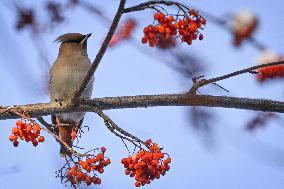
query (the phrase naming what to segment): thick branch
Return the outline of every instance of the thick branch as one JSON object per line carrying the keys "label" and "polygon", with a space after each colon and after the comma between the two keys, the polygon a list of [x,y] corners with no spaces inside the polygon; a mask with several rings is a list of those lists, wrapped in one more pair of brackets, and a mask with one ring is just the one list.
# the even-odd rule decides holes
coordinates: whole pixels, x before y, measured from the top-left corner
{"label": "thick branch", "polygon": [[8,107],[0,107],[0,120],[8,119],[12,119],[19,118],[19,116],[9,112],[9,110],[18,109],[20,108],[29,114],[30,117],[37,117],[49,115],[53,114],[73,112],[96,112],[98,106],[102,110],[116,109],[131,108],[152,107],[159,106],[193,106],[216,107],[231,108],[242,109],[266,112],[273,112],[284,113],[284,102],[268,100],[264,99],[256,99],[244,98],[221,96],[199,95],[177,94],[169,94],[167,95],[149,95],[131,96],[113,97],[97,98],[90,100],[80,102],[78,106],[71,105],[63,102],[61,106],[57,103],[46,103],[25,105]]}
{"label": "thick branch", "polygon": [[112,23],[100,49],[96,56],[96,57],[88,71],[87,74],[84,79],[79,88],[75,91],[72,101],[79,99],[80,96],[87,86],[89,82],[93,76],[106,50],[117,27],[124,10],[126,0],[121,0],[119,6]]}

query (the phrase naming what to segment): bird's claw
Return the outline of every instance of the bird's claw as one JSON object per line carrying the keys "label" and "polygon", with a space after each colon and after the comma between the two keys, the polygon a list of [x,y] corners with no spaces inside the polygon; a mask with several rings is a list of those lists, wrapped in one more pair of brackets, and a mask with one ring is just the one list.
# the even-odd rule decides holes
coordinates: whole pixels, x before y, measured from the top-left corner
{"label": "bird's claw", "polygon": [[54,100],[56,101],[54,102],[59,103],[60,106],[62,106],[62,102],[65,100],[62,98],[58,98]]}

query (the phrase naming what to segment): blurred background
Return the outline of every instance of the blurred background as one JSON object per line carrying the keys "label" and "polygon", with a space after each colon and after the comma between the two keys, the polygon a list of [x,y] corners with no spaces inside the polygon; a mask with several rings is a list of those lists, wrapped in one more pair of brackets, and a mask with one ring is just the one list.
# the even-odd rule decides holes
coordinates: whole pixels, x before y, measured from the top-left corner
{"label": "blurred background", "polygon": [[[197,40],[191,45],[177,43],[153,48],[141,43],[143,28],[153,22],[153,9],[123,15],[116,37],[107,51],[95,75],[93,97],[152,94],[183,93],[190,89],[193,77],[203,75],[206,79],[265,62],[268,58],[271,62],[281,59],[283,51],[283,28],[284,16],[282,8],[284,4],[282,0],[260,1],[190,0],[192,1],[178,1],[198,10],[207,20],[202,41]],[[163,177],[143,187],[156,189],[165,188],[225,188],[276,188],[284,188],[284,135],[283,115],[233,109],[188,107],[153,107],[155,108],[127,109],[105,111],[119,126],[144,140],[150,138],[161,146],[172,157],[171,170]],[[93,60],[103,40],[118,6],[118,1],[110,0],[106,1],[54,0],[47,1],[9,0],[0,0],[0,83],[1,87],[0,98],[0,106],[8,105],[49,102],[48,89],[49,70],[58,53],[59,44],[53,42],[59,35],[72,32],[94,33],[88,42],[89,59]],[[0,148],[1,157],[0,168],[0,176],[1,188],[65,188],[55,176],[55,171],[61,168],[65,160],[58,155],[59,146],[52,137],[45,133],[46,142],[36,147],[22,141],[16,149],[8,139],[16,120],[1,121]],[[89,127],[89,132],[85,132],[80,140],[79,146],[87,148],[106,147],[108,156],[112,162],[101,176],[102,185],[89,188],[134,188],[134,180],[124,174],[124,170],[120,160],[129,155],[121,140],[108,131],[99,117],[92,113],[88,113],[83,124]],[[200,89],[200,94],[224,95],[240,97],[261,98],[283,101],[284,94],[283,79],[271,77],[262,81],[252,74],[246,74],[217,83],[230,92],[213,85]],[[254,22],[244,23],[253,29],[240,38],[234,28],[235,20],[243,17]],[[177,14],[177,8],[165,7],[169,13]],[[133,0],[127,2],[127,7],[144,1]]]}

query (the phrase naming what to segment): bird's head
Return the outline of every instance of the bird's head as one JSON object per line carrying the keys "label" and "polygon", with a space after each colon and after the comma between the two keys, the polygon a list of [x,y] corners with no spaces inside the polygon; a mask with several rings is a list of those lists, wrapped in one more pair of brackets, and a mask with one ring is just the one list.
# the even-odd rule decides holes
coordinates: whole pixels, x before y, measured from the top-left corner
{"label": "bird's head", "polygon": [[89,37],[90,37],[92,33],[87,34],[85,35],[78,33],[67,33],[58,37],[55,41],[61,43],[61,44],[60,48],[59,53],[62,53],[62,51],[80,51],[87,52],[87,41]]}

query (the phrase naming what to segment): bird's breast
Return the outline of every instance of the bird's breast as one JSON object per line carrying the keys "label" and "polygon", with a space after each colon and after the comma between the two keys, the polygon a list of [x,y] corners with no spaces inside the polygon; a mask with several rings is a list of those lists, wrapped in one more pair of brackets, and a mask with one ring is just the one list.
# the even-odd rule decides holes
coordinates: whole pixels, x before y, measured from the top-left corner
{"label": "bird's breast", "polygon": [[[90,66],[90,62],[88,58],[87,57],[85,57],[80,58],[76,58],[72,59],[68,58],[58,58],[51,70],[50,90],[51,100],[60,99],[67,100],[65,99],[71,98],[74,93],[80,86]],[[82,97],[90,97],[92,92],[92,88],[93,82],[90,82],[90,83],[84,92],[83,91]]]}

